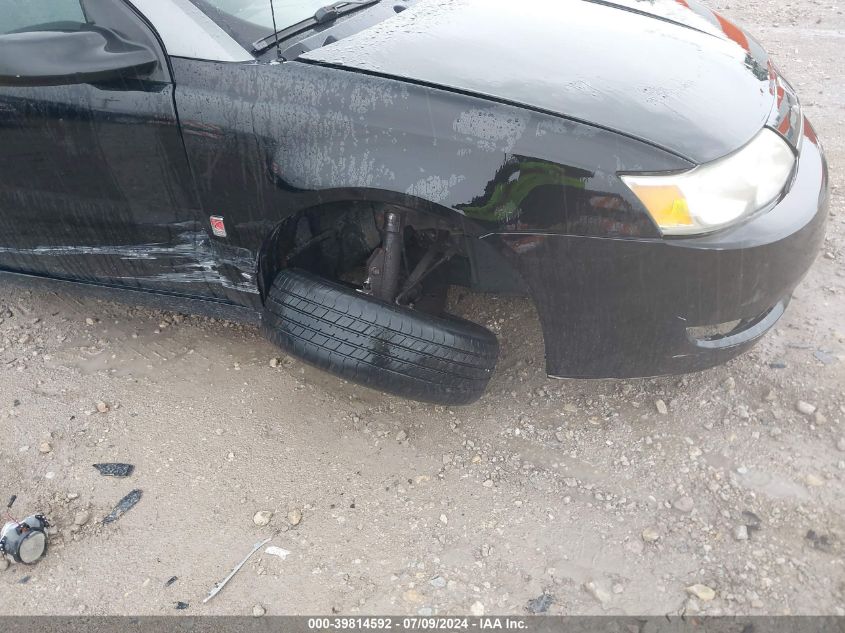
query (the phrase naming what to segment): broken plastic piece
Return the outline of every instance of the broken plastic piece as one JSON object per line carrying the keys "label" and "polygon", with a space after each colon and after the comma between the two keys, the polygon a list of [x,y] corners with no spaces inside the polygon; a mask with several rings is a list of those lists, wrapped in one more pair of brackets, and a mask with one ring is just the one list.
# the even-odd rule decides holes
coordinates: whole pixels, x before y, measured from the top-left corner
{"label": "broken plastic piece", "polygon": [[115,521],[137,504],[137,503],[141,498],[143,493],[140,489],[136,489],[127,494],[102,521],[103,524],[108,524]]}
{"label": "broken plastic piece", "polygon": [[109,476],[122,478],[131,475],[134,470],[134,465],[123,463],[97,463],[92,466],[97,469],[102,476]]}

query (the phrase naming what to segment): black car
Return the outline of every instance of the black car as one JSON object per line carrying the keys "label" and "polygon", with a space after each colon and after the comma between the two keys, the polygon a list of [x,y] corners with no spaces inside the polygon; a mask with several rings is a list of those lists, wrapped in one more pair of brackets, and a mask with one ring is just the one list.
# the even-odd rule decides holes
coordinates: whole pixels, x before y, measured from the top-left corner
{"label": "black car", "polygon": [[259,322],[268,337],[292,354],[343,377],[412,398],[448,404],[472,402],[486,387],[498,357],[497,338],[485,328],[443,313],[447,287],[460,284],[480,291],[527,294],[537,307],[545,338],[548,374],[563,377],[631,377],[701,370],[748,350],[778,320],[823,240],[828,198],[827,168],[820,144],[792,89],[756,40],[721,16],[689,0],[368,0],[323,6],[324,0],[0,0],[0,267],[9,277],[79,283],[135,301]]}

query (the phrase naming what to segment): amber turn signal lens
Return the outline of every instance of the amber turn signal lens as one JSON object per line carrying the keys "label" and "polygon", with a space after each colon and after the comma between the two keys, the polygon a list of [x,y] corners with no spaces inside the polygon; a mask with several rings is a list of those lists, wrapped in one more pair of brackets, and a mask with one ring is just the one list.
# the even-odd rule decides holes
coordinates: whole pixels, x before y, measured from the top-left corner
{"label": "amber turn signal lens", "polygon": [[659,186],[633,185],[631,188],[646,208],[658,226],[664,228],[693,226],[694,222],[691,216],[687,202],[681,190],[676,186]]}

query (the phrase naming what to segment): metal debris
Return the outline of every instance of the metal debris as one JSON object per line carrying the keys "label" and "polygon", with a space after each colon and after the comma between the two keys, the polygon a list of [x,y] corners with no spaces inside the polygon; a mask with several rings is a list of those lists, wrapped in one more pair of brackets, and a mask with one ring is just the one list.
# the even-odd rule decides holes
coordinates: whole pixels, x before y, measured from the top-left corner
{"label": "metal debris", "polygon": [[123,463],[97,463],[92,466],[97,469],[102,476],[109,476],[122,478],[131,475],[134,470],[134,465]]}
{"label": "metal debris", "polygon": [[137,503],[141,498],[143,493],[140,489],[136,489],[127,494],[102,521],[103,524],[108,524],[115,521],[137,504]]}
{"label": "metal debris", "polygon": [[209,593],[207,597],[203,600],[203,604],[207,603],[211,599],[218,594],[252,556],[262,547],[273,538],[269,537],[255,544],[253,548],[239,564],[231,571],[229,575],[215,585]]}
{"label": "metal debris", "polygon": [[178,577],[176,576],[172,576],[164,583],[164,587],[168,587],[175,583],[178,579]]}

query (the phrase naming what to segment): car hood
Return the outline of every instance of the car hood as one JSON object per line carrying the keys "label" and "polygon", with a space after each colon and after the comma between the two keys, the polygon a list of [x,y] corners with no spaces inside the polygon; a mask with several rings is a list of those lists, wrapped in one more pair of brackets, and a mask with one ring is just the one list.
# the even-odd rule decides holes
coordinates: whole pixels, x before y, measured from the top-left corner
{"label": "car hood", "polygon": [[466,92],[579,120],[652,143],[695,162],[705,162],[729,153],[750,140],[764,126],[773,106],[770,66],[763,48],[733,24],[702,6],[683,0],[424,0],[377,25],[299,57],[302,61],[320,63]]}

